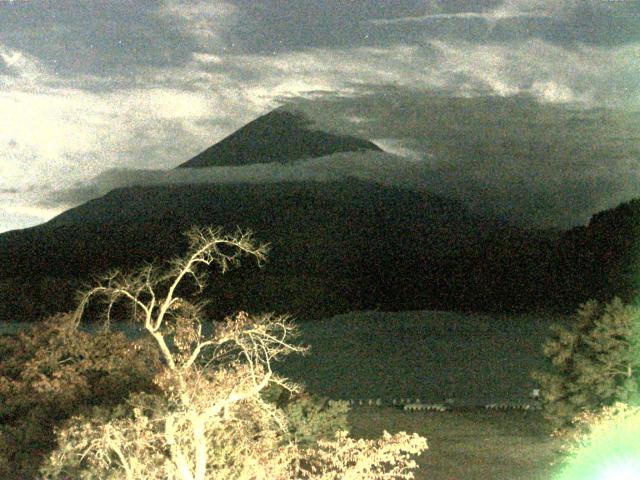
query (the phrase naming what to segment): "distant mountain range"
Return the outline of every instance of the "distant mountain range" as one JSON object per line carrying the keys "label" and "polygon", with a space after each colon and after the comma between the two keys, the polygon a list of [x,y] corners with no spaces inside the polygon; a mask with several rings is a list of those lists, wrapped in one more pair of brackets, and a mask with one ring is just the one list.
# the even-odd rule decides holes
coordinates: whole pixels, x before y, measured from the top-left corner
{"label": "distant mountain range", "polygon": [[[0,320],[27,320],[73,306],[70,290],[92,275],[114,268],[130,269],[145,261],[159,261],[184,252],[186,244],[182,233],[193,224],[249,229],[272,247],[266,267],[260,270],[249,264],[223,278],[214,276],[206,295],[211,299],[211,315],[223,315],[239,308],[248,310],[289,312],[304,319],[363,309],[400,310],[430,309],[477,311],[509,311],[547,308],[570,310],[589,297],[606,298],[618,292],[628,299],[635,295],[634,251],[640,200],[594,216],[591,224],[561,234],[513,228],[494,218],[472,214],[460,204],[443,196],[346,177],[337,179],[246,183],[137,186],[121,188],[67,211],[41,226],[0,234],[0,295]],[[280,109],[255,120],[178,168],[189,168],[271,162],[289,162],[337,153],[381,150],[369,141],[312,130],[303,116]]]}

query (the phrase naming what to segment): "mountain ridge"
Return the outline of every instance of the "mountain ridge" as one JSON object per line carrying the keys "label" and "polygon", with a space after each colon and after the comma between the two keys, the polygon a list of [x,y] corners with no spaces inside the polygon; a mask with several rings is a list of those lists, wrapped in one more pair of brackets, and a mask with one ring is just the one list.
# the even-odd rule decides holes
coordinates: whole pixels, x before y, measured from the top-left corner
{"label": "mountain ridge", "polygon": [[[370,164],[356,161],[362,150],[383,151],[369,141],[310,130],[311,122],[303,116],[279,108],[247,124],[233,134],[177,168],[214,166],[211,161],[243,166],[269,161],[285,163],[332,151],[344,156],[330,176],[324,156],[317,158],[319,178],[296,178],[306,171],[287,167],[295,178],[274,176],[274,181],[250,182],[258,168],[252,166],[244,182],[167,183],[121,187],[62,213],[40,226],[0,234],[0,295],[9,300],[0,305],[0,317],[32,319],[73,307],[68,294],[60,293],[60,285],[74,285],[113,268],[129,270],[147,262],[159,262],[184,253],[187,246],[183,233],[194,225],[253,230],[259,240],[273,245],[267,269],[246,268],[214,280],[206,295],[214,306],[213,317],[238,309],[300,314],[308,318],[319,318],[355,310],[377,309],[390,311],[431,309],[488,312],[554,308],[571,309],[589,298],[605,299],[621,289],[629,296],[635,287],[629,266],[621,270],[620,262],[636,258],[622,252],[612,257],[608,252],[613,248],[630,249],[630,227],[640,214],[637,204],[595,215],[589,225],[562,233],[515,227],[496,217],[474,213],[458,201],[420,189],[388,182],[396,168],[410,168],[385,156]],[[354,165],[374,169],[377,178],[354,178]],[[617,279],[613,282],[598,276],[600,264]],[[319,151],[316,140],[328,141]]]}
{"label": "mountain ridge", "polygon": [[[16,277],[34,279],[52,277],[88,277],[116,268],[128,270],[146,262],[158,262],[183,253],[187,245],[182,233],[193,225],[221,226],[228,232],[240,227],[254,231],[258,240],[271,243],[272,249],[264,271],[246,267],[219,280],[215,287],[235,300],[230,307],[267,311],[273,308],[283,313],[291,308],[303,315],[324,316],[354,310],[377,308],[388,310],[419,309],[425,307],[448,309],[494,308],[511,295],[514,281],[503,274],[514,259],[500,252],[518,250],[513,244],[524,245],[527,240],[517,231],[474,215],[442,197],[347,177],[338,181],[306,181],[259,184],[212,184],[123,188],[68,211],[40,226],[0,237],[0,262],[7,266],[0,277],[6,281]],[[220,306],[228,301],[211,293]],[[529,288],[520,282],[518,289]]]}

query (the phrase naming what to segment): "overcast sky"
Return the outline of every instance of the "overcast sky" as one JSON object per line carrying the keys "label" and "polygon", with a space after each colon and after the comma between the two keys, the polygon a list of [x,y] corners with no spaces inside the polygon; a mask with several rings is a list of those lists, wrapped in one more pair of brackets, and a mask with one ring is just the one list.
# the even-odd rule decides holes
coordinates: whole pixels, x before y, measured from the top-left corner
{"label": "overcast sky", "polygon": [[367,137],[389,152],[400,155],[432,174],[432,188],[541,225],[571,225],[588,220],[589,214],[640,194],[640,1],[630,0],[433,0],[330,0],[130,1],[0,0],[0,231],[38,224],[73,204],[65,191],[78,191],[112,169],[165,169],[177,166],[251,120],[279,105],[290,103],[310,114],[323,128]]}

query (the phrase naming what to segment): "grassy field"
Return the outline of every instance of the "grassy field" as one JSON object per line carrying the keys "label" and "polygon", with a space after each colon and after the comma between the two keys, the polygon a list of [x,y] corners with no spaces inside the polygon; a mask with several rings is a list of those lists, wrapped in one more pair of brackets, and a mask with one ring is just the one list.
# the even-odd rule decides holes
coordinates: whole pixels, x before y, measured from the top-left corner
{"label": "grassy field", "polygon": [[353,409],[350,418],[353,436],[360,438],[377,438],[384,430],[394,433],[401,431],[416,432],[427,438],[429,449],[416,459],[420,467],[416,472],[416,480],[551,480],[560,467],[551,464],[561,458],[557,450],[560,442],[548,436],[544,430],[540,412],[507,411],[441,412],[422,412],[408,413],[396,408],[357,407]]}

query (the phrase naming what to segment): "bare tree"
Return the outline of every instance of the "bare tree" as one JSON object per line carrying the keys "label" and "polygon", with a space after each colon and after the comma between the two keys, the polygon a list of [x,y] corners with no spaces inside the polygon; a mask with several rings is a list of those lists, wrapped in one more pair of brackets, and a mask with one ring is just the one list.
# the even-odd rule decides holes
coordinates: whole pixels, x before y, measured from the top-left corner
{"label": "bare tree", "polygon": [[[203,335],[203,307],[179,295],[179,287],[189,277],[200,291],[206,282],[206,267],[216,263],[224,271],[237,264],[243,254],[264,262],[267,246],[256,244],[249,232],[225,237],[220,230],[195,228],[188,233],[190,246],[186,257],[173,259],[164,271],[150,264],[128,275],[115,271],[102,278],[97,286],[86,291],[81,297],[75,319],[80,322],[87,304],[94,298],[102,298],[106,304],[106,327],[113,307],[122,300],[133,305],[133,320],[140,323],[155,341],[164,360],[164,366],[154,380],[163,395],[134,394],[119,413],[96,409],[92,418],[75,417],[58,434],[59,447],[42,470],[46,478],[63,478],[70,475],[80,476],[88,471],[100,478],[137,479],[172,479],[176,480],[330,478],[314,458],[321,458],[321,451],[303,450],[286,438],[286,417],[272,404],[264,401],[260,394],[269,384],[277,384],[292,392],[300,391],[300,387],[275,374],[271,364],[285,354],[305,352],[307,348],[290,343],[296,333],[296,327],[287,316],[264,315],[255,317],[242,312],[215,326],[211,335]],[[383,441],[412,453],[418,453],[426,448],[426,440],[399,434]],[[405,456],[399,455],[388,475],[402,472],[404,476],[365,476],[360,478],[407,478],[406,469],[413,466]],[[339,435],[336,440],[343,452],[348,444]],[[356,468],[347,462],[341,468],[345,470]],[[388,462],[390,457],[382,455],[377,461]]]}

